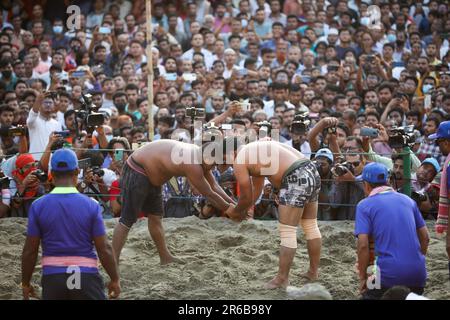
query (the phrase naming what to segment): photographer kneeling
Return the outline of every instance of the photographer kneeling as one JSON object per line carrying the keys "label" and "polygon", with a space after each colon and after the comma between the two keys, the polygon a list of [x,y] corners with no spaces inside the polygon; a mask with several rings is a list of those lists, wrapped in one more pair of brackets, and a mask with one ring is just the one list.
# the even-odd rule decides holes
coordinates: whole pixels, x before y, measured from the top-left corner
{"label": "photographer kneeling", "polygon": [[430,217],[436,219],[437,215],[439,200],[439,185],[431,184],[440,171],[440,167],[438,161],[433,158],[427,158],[422,163],[416,173],[412,175],[412,184],[413,190],[411,195],[411,199],[415,200],[424,218]]}
{"label": "photographer kneeling", "polygon": [[43,183],[47,182],[48,178],[45,172],[37,168],[37,163],[32,154],[22,154],[17,157],[15,164],[16,168],[12,173],[15,183],[16,183],[17,191],[13,197],[11,205],[12,209],[11,214],[12,217],[28,217],[28,212],[31,205],[35,200],[45,194],[45,188]]}

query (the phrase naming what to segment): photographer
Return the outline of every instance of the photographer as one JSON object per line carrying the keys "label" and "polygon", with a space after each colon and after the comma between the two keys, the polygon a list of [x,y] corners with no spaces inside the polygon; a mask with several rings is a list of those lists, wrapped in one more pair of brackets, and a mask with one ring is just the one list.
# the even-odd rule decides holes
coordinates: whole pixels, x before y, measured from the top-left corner
{"label": "photographer", "polygon": [[412,175],[412,187],[413,189],[411,197],[417,204],[424,218],[430,217],[435,219],[437,218],[437,214],[439,199],[439,186],[432,184],[433,181],[441,169],[439,164],[435,158],[427,158],[422,163],[416,173]]}
{"label": "photographer", "polygon": [[303,130],[295,125],[296,124],[294,124],[290,126],[290,135],[292,139],[285,142],[284,144],[285,144],[299,151],[304,155],[309,158],[311,157],[311,148],[307,138],[307,131]]}
{"label": "photographer", "polygon": [[32,154],[21,154],[16,158],[15,165],[16,169],[12,173],[16,185],[17,191],[13,197],[11,207],[12,207],[11,216],[16,217],[28,217],[28,212],[31,205],[36,199],[45,194],[45,188],[43,183],[47,182],[47,175],[42,171],[37,168],[37,164]]}
{"label": "photographer", "polygon": [[30,147],[29,152],[34,155],[36,160],[40,159],[43,151],[48,143],[48,136],[53,132],[62,130],[61,124],[56,120],[51,117],[52,114],[55,110],[55,102],[56,96],[53,92],[39,93],[27,119],[27,124],[29,132],[30,142]]}
{"label": "photographer", "polygon": [[[330,117],[325,117],[316,124],[308,133],[307,139],[310,145],[311,149],[313,153],[320,149],[323,145],[324,141],[328,139],[329,149],[335,154],[339,154],[340,152],[338,143],[336,135],[337,131],[336,127],[338,126],[339,122],[338,118]],[[320,134],[322,134],[322,142],[320,142],[319,137]],[[326,130],[325,136],[323,136]]]}
{"label": "photographer", "polygon": [[322,205],[319,203],[330,203],[329,196],[332,184],[333,176],[331,172],[331,169],[334,162],[334,157],[332,152],[328,149],[324,148],[319,150],[316,152],[314,162],[317,168],[321,178],[321,187],[319,197],[318,219],[327,221],[332,220],[331,209],[329,205]]}
{"label": "photographer", "polygon": [[114,181],[118,179],[116,175],[111,169],[102,169],[101,167],[104,161],[104,156],[98,151],[90,150],[81,155],[82,160],[88,159],[88,166],[83,169],[79,176],[79,181],[77,188],[81,194],[83,193],[97,200],[103,208],[103,215],[106,217],[111,217],[112,213],[108,203],[109,197],[109,189]]}
{"label": "photographer", "polygon": [[109,143],[107,149],[110,150],[103,164],[103,168],[109,164],[109,170],[113,171],[116,175],[116,179],[112,182],[108,192],[110,205],[111,210],[114,217],[120,216],[121,207],[120,194],[121,191],[119,182],[123,167],[129,156],[130,145],[127,139],[122,137],[114,137]]}
{"label": "photographer", "polygon": [[278,209],[277,198],[275,194],[274,189],[271,183],[267,180],[265,180],[265,184],[263,189],[262,194],[259,200],[255,205],[254,212],[254,219],[259,220],[278,220]]}
{"label": "photographer", "polygon": [[365,160],[363,156],[358,154],[345,154],[345,162],[336,164],[331,170],[335,178],[330,190],[329,197],[332,208],[333,216],[334,214],[336,220],[355,220],[355,209],[358,202],[364,198],[364,191],[362,183],[361,174],[365,165]]}

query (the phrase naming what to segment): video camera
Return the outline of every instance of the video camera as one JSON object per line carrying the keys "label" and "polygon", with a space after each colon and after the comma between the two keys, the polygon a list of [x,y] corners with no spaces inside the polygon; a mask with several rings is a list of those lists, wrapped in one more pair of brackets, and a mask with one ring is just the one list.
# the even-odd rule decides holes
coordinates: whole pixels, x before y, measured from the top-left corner
{"label": "video camera", "polygon": [[342,176],[348,172],[349,170],[353,175],[354,173],[354,167],[351,163],[347,162],[342,162],[344,163],[339,163],[334,166],[331,170],[332,174],[338,177]]}
{"label": "video camera", "polygon": [[255,124],[259,127],[259,132],[263,131],[264,133],[265,131],[265,136],[270,136],[270,134],[272,129],[272,125],[267,121],[262,121]]}
{"label": "video camera", "polygon": [[15,127],[10,127],[8,130],[8,136],[12,137],[16,137],[25,136],[27,135],[28,130],[26,126],[19,125]]}
{"label": "video camera", "polygon": [[427,196],[424,191],[415,192],[417,191],[412,191],[411,196],[412,199],[418,204],[427,200]]}
{"label": "video camera", "polygon": [[414,127],[412,126],[407,126],[403,127],[393,127],[390,131],[389,137],[388,144],[391,148],[396,149],[414,145],[416,138],[414,134]]}
{"label": "video camera", "polygon": [[308,113],[303,113],[301,114],[296,114],[293,121],[291,125],[290,131],[296,134],[301,134],[301,135],[305,134],[308,130],[311,122],[309,118]]}
{"label": "video camera", "polygon": [[104,121],[104,115],[97,112],[98,107],[93,104],[92,99],[92,95],[88,94],[84,95],[84,94],[80,97],[81,107],[79,110],[76,110],[76,117],[82,120],[83,127],[84,127],[90,136],[92,134],[96,127],[103,125]]}
{"label": "video camera", "polygon": [[205,109],[203,108],[190,107],[186,108],[186,116],[189,117],[193,120],[196,118],[204,118],[205,116]]}
{"label": "video camera", "polygon": [[205,142],[212,142],[224,139],[221,131],[219,127],[216,126],[214,122],[210,122],[210,123],[204,125],[203,128],[203,132],[202,141]]}

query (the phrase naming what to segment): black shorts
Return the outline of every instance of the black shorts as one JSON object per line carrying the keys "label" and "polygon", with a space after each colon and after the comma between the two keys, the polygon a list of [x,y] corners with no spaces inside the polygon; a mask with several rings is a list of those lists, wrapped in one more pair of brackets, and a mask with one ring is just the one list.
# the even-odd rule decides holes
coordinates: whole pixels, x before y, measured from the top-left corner
{"label": "black shorts", "polygon": [[44,275],[42,278],[42,299],[45,300],[106,300],[106,296],[104,290],[104,284],[101,276],[97,273],[80,273],[80,284],[79,288],[69,288],[68,283],[74,285],[75,285],[75,281],[71,278],[74,274],[58,274]]}
{"label": "black shorts", "polygon": [[[162,199],[162,186],[153,186],[146,175],[135,170],[127,163],[125,163],[120,181],[121,197],[122,202],[120,222],[130,228],[137,220],[139,213],[149,214],[161,216],[163,215]],[[132,161],[132,165],[140,168],[144,172],[144,168],[136,162],[130,157],[128,161]]]}
{"label": "black shorts", "polygon": [[279,194],[279,204],[282,205],[292,207],[304,208],[306,204],[318,201],[318,198],[321,186],[321,179],[316,167],[310,160],[299,160],[294,163],[284,174]]}

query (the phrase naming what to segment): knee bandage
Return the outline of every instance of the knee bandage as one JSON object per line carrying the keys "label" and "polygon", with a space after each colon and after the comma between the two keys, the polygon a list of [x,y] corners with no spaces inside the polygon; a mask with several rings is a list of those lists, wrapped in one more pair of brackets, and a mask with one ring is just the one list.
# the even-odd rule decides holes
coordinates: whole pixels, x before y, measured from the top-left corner
{"label": "knee bandage", "polygon": [[306,240],[311,240],[319,238],[320,239],[321,238],[321,234],[319,228],[318,229],[317,219],[301,219],[301,220],[300,224],[305,234]]}
{"label": "knee bandage", "polygon": [[280,236],[281,240],[281,246],[285,246],[284,247],[296,249],[297,247],[297,227],[295,226],[291,226],[279,223],[278,227],[279,227]]}

